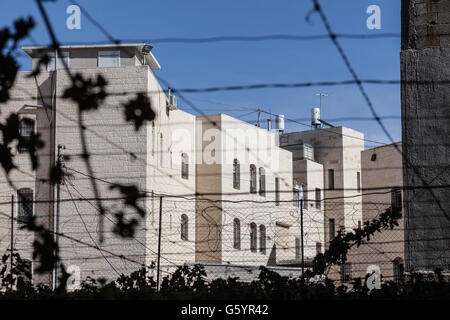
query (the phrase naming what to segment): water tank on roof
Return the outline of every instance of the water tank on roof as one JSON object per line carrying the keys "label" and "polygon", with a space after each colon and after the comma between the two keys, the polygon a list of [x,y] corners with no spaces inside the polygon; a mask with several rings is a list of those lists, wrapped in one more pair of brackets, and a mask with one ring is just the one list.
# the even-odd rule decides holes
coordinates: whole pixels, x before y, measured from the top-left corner
{"label": "water tank on roof", "polygon": [[321,125],[320,118],[320,108],[312,108],[311,111],[311,125],[314,127],[319,127]]}
{"label": "water tank on roof", "polygon": [[282,132],[286,131],[285,130],[285,119],[284,115],[278,115],[276,118],[276,127],[277,131]]}

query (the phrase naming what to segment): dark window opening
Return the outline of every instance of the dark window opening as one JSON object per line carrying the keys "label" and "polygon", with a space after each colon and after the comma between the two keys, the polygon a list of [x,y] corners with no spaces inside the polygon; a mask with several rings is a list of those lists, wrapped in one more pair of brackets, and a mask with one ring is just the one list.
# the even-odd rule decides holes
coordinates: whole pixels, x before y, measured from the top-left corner
{"label": "dark window opening", "polygon": [[33,191],[29,189],[22,189],[18,191],[18,222],[22,224],[25,224],[29,222],[33,216]]}
{"label": "dark window opening", "polygon": [[257,227],[255,223],[251,223],[250,226],[250,248],[251,252],[256,252],[257,250]]}
{"label": "dark window opening", "polygon": [[240,164],[238,160],[236,159],[234,159],[233,166],[233,188],[236,189],[240,190]]}
{"label": "dark window opening", "polygon": [[235,249],[240,249],[241,247],[240,224],[240,220],[236,218],[234,220],[233,243],[234,250]]}
{"label": "dark window opening", "polygon": [[333,169],[329,169],[328,172],[328,184],[329,190],[334,190],[335,188],[334,171]]}
{"label": "dark window opening", "polygon": [[333,219],[329,219],[329,240],[332,241],[334,239],[335,235],[335,220]]}

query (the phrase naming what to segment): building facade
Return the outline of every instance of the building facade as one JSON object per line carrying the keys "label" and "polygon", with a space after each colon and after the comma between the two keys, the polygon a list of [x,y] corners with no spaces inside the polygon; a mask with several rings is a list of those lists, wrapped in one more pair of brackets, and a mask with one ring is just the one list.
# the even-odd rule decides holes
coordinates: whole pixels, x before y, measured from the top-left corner
{"label": "building facade", "polygon": [[[362,222],[361,173],[361,152],[364,148],[364,134],[345,127],[329,128],[287,133],[280,135],[280,147],[293,152],[294,162],[294,178],[306,186],[305,199],[309,209],[314,206],[319,207],[323,205],[324,215],[324,242],[328,243],[335,235],[339,229],[350,231]],[[315,172],[312,184],[307,182],[304,177],[305,165],[312,168],[306,172]],[[311,158],[305,151],[305,147],[313,150]]]}
{"label": "building facade", "polygon": [[346,264],[332,268],[330,276],[345,283],[349,283],[356,278],[365,278],[366,274],[370,274],[374,271],[380,273],[382,281],[392,281],[399,282],[403,279],[405,257],[404,252],[405,247],[404,236],[403,188],[402,179],[403,172],[402,167],[401,142],[368,149],[361,152],[362,185],[362,217],[363,223],[378,218],[380,214],[391,208],[402,210],[402,218],[398,221],[399,225],[394,228],[375,233],[369,241],[365,240],[359,247],[353,247],[349,250]]}
{"label": "building facade", "polygon": [[[64,90],[71,86],[71,80],[57,54],[46,47],[27,47],[23,50],[31,57],[33,67],[38,66],[38,59],[47,52],[51,60],[34,80],[28,72],[20,72],[10,102],[1,106],[3,119],[13,112],[34,122],[24,121],[23,131],[40,133],[46,146],[39,151],[40,167],[32,171],[26,151],[16,156],[21,171],[14,171],[10,177],[19,193],[3,177],[0,182],[2,219],[0,250],[4,253],[10,247],[11,219],[5,216],[11,212],[14,218],[34,216],[48,230],[59,231],[60,261],[70,270],[79,270],[81,280],[87,277],[113,279],[156,262],[160,249],[161,263],[168,266],[166,272],[178,265],[195,262],[236,263],[247,265],[267,265],[288,264],[299,260],[299,210],[293,197],[291,153],[278,147],[276,135],[223,114],[197,117],[175,107],[173,96],[167,96],[153,74],[161,68],[151,52],[143,59],[143,44],[124,45],[62,46],[61,55],[71,72],[78,72],[85,77],[103,76],[107,82],[107,96],[98,109],[85,112],[82,127],[78,123],[78,107],[76,103],[63,97]],[[138,131],[124,116],[124,104],[140,93],[148,97],[157,118],[143,124]],[[32,243],[36,238],[34,234],[19,229],[16,222],[13,236],[14,246],[35,270],[38,264],[32,257]],[[137,203],[146,212],[145,217],[140,217],[131,206],[127,206],[117,185],[137,187],[143,193]],[[56,196],[56,186],[49,182],[51,168],[55,165],[58,149],[62,154],[65,178],[60,187],[60,198]],[[135,232],[124,238],[117,235],[117,226],[133,220],[138,222]],[[33,281],[52,286],[60,273],[52,272],[44,275],[33,274]],[[80,139],[81,134],[85,135],[87,149],[90,155],[91,172],[83,159],[84,149]],[[98,199],[107,213],[100,218]],[[93,182],[97,184],[99,200],[93,188]],[[16,197],[11,211],[11,195]]]}

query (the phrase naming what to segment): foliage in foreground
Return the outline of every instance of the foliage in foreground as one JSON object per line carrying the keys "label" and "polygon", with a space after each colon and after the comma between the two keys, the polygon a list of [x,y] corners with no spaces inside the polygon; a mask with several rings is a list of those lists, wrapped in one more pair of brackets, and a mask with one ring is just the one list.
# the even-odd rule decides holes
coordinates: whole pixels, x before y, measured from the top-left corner
{"label": "foliage in foreground", "polygon": [[[243,282],[236,278],[206,280],[206,273],[202,266],[197,265],[192,267],[184,266],[179,267],[172,275],[163,278],[159,294],[153,277],[149,277],[145,269],[138,270],[127,276],[123,275],[111,283],[101,279],[89,279],[83,282],[80,289],[69,292],[61,287],[54,291],[45,286],[33,286],[23,282],[19,276],[7,274],[4,268],[0,268],[1,286],[0,300],[11,299],[33,299],[106,300],[111,299],[134,300],[200,299],[218,300],[233,299],[310,300],[315,299],[361,299],[365,300],[376,299],[448,299],[450,295],[450,285],[437,269],[432,280],[420,274],[413,274],[400,284],[389,282],[382,284],[381,289],[369,291],[365,285],[365,279],[357,279],[348,287],[343,285],[337,286],[330,279],[320,282],[309,279],[284,277],[263,267],[257,279],[251,282]],[[15,271],[22,272],[21,268],[17,267]]]}

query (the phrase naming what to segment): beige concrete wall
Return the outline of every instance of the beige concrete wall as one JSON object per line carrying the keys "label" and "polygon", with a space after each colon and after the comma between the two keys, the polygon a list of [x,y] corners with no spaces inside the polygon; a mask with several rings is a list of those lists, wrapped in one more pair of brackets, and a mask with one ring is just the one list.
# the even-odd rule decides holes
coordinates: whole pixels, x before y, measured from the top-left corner
{"label": "beige concrete wall", "polygon": [[[357,227],[359,222],[362,222],[362,199],[361,195],[362,191],[362,185],[361,178],[362,174],[361,163],[361,153],[364,149],[364,135],[358,131],[344,127],[342,127],[341,130],[343,142],[343,160],[342,164],[343,186],[342,184],[344,201],[344,227],[347,232],[352,230]],[[359,184],[361,189],[358,191],[358,172],[360,173]]]}
{"label": "beige concrete wall", "polygon": [[[196,130],[196,192],[200,195],[197,200],[196,211],[196,262],[201,262],[222,263],[222,236],[223,204],[220,202],[222,191],[221,159],[221,153],[223,149],[220,115],[208,115],[197,117]],[[212,201],[204,201],[208,199]]]}
{"label": "beige concrete wall", "polygon": [[[325,228],[325,241],[329,242],[329,220],[334,218],[336,232],[341,228],[349,230],[357,226],[358,220],[361,220],[362,204],[361,198],[356,190],[357,184],[356,176],[357,172],[361,172],[360,153],[364,148],[364,134],[351,129],[342,127],[329,128],[299,132],[287,133],[280,136],[280,147],[296,152],[299,149],[302,142],[311,144],[314,148],[314,155],[315,161],[323,165],[324,202]],[[328,172],[329,168],[334,170],[334,190],[329,189]],[[352,197],[351,200],[346,200],[346,197]]]}
{"label": "beige concrete wall", "polygon": [[[402,157],[396,148],[391,144],[365,150],[361,152],[362,179],[363,193],[362,211],[363,215],[363,222],[368,220],[377,219],[379,215],[387,209],[391,207],[391,192],[394,187],[402,187]],[[395,258],[401,258],[404,262],[404,218],[399,220],[399,226],[391,230],[385,230],[372,236],[370,241],[365,241],[361,246],[352,248],[348,254],[348,262],[352,264],[352,277],[355,278],[359,277],[364,278],[367,272],[368,267],[374,265],[379,267],[384,280],[389,281],[393,280],[393,263]],[[329,275],[331,278],[340,279],[340,267],[333,267]],[[396,143],[397,146],[401,149],[401,143]],[[372,161],[374,154],[376,159]]]}
{"label": "beige concrete wall", "polygon": [[316,208],[316,188],[321,189],[321,199],[323,200],[324,189],[323,186],[323,166],[319,163],[306,159],[304,160],[295,160],[293,163],[293,176],[298,185],[303,185],[304,195],[304,211],[303,209],[305,258],[310,260],[314,258],[317,253],[316,247],[317,243],[320,243],[322,253],[325,247],[324,210],[322,200],[320,203],[320,208]]}
{"label": "beige concrete wall", "polygon": [[[159,226],[159,200],[158,195],[164,195],[162,207],[162,230],[161,253],[164,258],[161,262],[165,264],[172,263],[178,264],[195,261],[195,228],[196,224],[194,195],[196,187],[195,142],[195,116],[180,110],[168,111],[166,105],[166,96],[152,72],[148,70],[148,92],[157,92],[151,94],[151,102],[157,115],[153,124],[146,125],[147,144],[146,157],[147,161],[146,172],[148,178],[146,189],[154,194],[147,202],[147,241],[147,265],[157,260],[157,241]],[[181,178],[181,153],[187,154],[189,161],[189,174],[187,179]],[[182,241],[180,231],[181,217],[184,213],[188,218],[188,239]],[[161,146],[161,134],[164,140]],[[188,197],[179,199],[179,195]]]}
{"label": "beige concrete wall", "polygon": [[[203,192],[220,194],[210,198],[218,201],[214,203],[202,202],[201,211],[198,210],[198,234],[207,234],[209,239],[203,249],[212,251],[216,254],[212,258],[212,253],[203,254],[201,262],[230,263],[249,265],[263,265],[274,264],[282,260],[293,260],[295,251],[295,236],[298,232],[298,218],[294,213],[292,187],[292,156],[290,152],[281,149],[276,146],[277,140],[275,134],[223,114],[198,117],[203,129],[199,137],[203,136],[203,152],[197,163],[197,192]],[[259,239],[256,252],[250,251],[250,223],[256,223],[258,236],[262,225],[266,229],[266,251],[261,253]],[[241,248],[236,250],[233,246],[233,222],[236,217],[240,220],[241,228]],[[233,162],[236,157],[240,163],[240,190],[233,189]],[[250,193],[250,167],[252,163],[257,169],[257,190],[255,194]],[[259,168],[265,168],[266,191],[264,195],[259,195]],[[277,221],[289,227],[283,242],[277,240]],[[275,177],[280,178],[280,204],[275,204]],[[206,228],[200,229],[199,219],[205,219]],[[210,136],[219,136],[213,140]],[[198,235],[199,243],[203,242]]]}
{"label": "beige concrete wall", "polygon": [[[34,240],[34,234],[20,229],[20,224],[16,220],[18,216],[17,190],[24,188],[33,190],[34,200],[42,201],[33,205],[33,211],[38,223],[48,227],[53,227],[53,216],[52,189],[47,180],[50,161],[53,157],[51,147],[49,121],[51,121],[51,112],[42,108],[25,108],[25,104],[34,105],[42,102],[37,99],[38,93],[36,82],[40,85],[42,95],[48,95],[48,84],[50,80],[47,73],[39,75],[36,80],[28,77],[29,72],[18,72],[15,85],[10,92],[12,99],[6,103],[0,104],[1,113],[0,118],[2,122],[15,112],[21,118],[25,117],[35,120],[35,132],[39,133],[45,144],[44,148],[38,151],[40,165],[37,171],[33,171],[28,153],[20,154],[17,150],[16,146],[12,146],[12,152],[14,156],[14,162],[19,170],[12,170],[9,175],[12,185],[8,181],[6,174],[2,169],[0,176],[0,249],[1,256],[10,249],[11,221],[11,195],[14,195],[14,206],[13,210],[14,222],[14,246],[23,258],[32,261],[32,244]],[[45,284],[50,284],[49,274],[35,277],[36,283],[41,282]],[[33,268],[37,267],[38,263],[33,263]]]}
{"label": "beige concrete wall", "polygon": [[[68,172],[72,175],[61,189],[61,206],[60,229],[62,233],[91,245],[82,245],[64,237],[60,237],[61,257],[66,266],[74,265],[80,268],[82,280],[88,276],[115,279],[120,272],[126,274],[141,267],[146,261],[146,231],[145,220],[137,216],[132,208],[125,206],[118,190],[110,190],[111,184],[116,183],[136,186],[141,190],[147,190],[146,171],[147,132],[145,126],[136,132],[133,125],[125,120],[122,104],[136,96],[132,94],[124,96],[119,93],[126,91],[137,91],[146,92],[148,84],[148,67],[103,68],[82,69],[85,77],[95,77],[100,74],[108,81],[107,89],[110,94],[97,110],[86,112],[84,116],[85,134],[94,176],[104,181],[95,180],[97,185],[102,203],[107,212],[103,220],[104,243],[100,244],[99,233],[101,227],[98,207],[88,169],[81,156],[83,151],[80,136],[80,130],[77,124],[78,116],[76,103],[66,99],[57,99],[57,121],[56,144],[65,145],[63,153],[66,158],[64,162]],[[127,219],[136,218],[140,222],[133,239],[121,238],[113,232],[116,225],[115,211],[124,210]],[[58,71],[57,95],[61,96],[65,88],[72,84],[65,71]],[[139,204],[145,208],[150,198],[140,199]],[[101,252],[95,249],[97,245],[111,253]],[[119,258],[121,254],[136,262]],[[72,199],[83,199],[80,201],[72,201]]]}
{"label": "beige concrete wall", "polygon": [[[84,117],[88,147],[95,177],[104,181],[96,180],[106,209],[104,232],[105,243],[99,244],[99,214],[92,187],[85,164],[81,157],[80,133],[77,123],[77,106],[74,102],[60,98],[63,92],[71,83],[64,71],[57,71],[57,125],[56,142],[46,141],[46,147],[59,144],[64,145],[65,164],[70,174],[69,182],[61,187],[61,216],[60,231],[66,235],[90,245],[84,245],[60,236],[61,257],[65,266],[75,265],[80,267],[82,280],[88,276],[114,279],[121,273],[128,273],[154,261],[157,250],[156,236],[158,232],[159,202],[158,195],[165,195],[163,206],[163,222],[162,251],[173,264],[194,261],[195,233],[195,202],[169,197],[173,195],[193,194],[195,190],[195,117],[180,110],[166,111],[166,97],[148,66],[138,66],[130,67],[81,69],[85,77],[104,76],[108,82],[107,90],[111,93],[98,110],[87,112]],[[110,190],[111,183],[134,184],[148,195],[139,202],[147,211],[147,216],[141,221],[133,239],[122,239],[112,232],[116,222],[113,213],[123,209],[132,217],[132,210],[124,206],[122,201],[113,199],[121,196],[118,192]],[[149,92],[152,107],[156,112],[154,139],[151,122],[136,132],[132,123],[125,122],[122,104],[134,97],[136,91]],[[11,92],[15,99],[2,108],[2,118],[12,112],[18,112],[25,103],[36,104],[37,91],[34,79],[28,79],[25,74],[19,74],[16,88]],[[17,155],[17,161],[24,173],[13,172],[11,177],[18,187],[28,187],[36,192],[36,197],[54,197],[53,191],[45,191],[41,179],[35,179],[35,174],[29,167],[29,161],[25,155]],[[33,236],[17,230],[15,235],[26,258],[30,256]],[[43,171],[36,172],[41,177],[48,177],[49,161],[55,156],[51,150],[44,149],[41,155]],[[9,245],[9,220],[1,221],[1,250],[5,251]],[[183,213],[189,216],[189,235],[187,240],[180,240],[180,218]],[[190,156],[189,179],[181,179],[181,156],[183,152]],[[9,201],[12,191],[3,175],[0,185],[2,197]],[[37,120],[37,131],[42,134],[49,129],[42,120]],[[50,75],[44,71],[37,80],[44,88]],[[0,211],[9,214],[10,205],[5,202]],[[46,215],[53,220],[54,208],[48,208]],[[111,253],[102,253],[94,248],[98,245]],[[36,119],[45,119],[46,114],[36,114]],[[35,204],[35,213],[41,214],[38,208],[42,204]],[[116,257],[123,255],[135,262]],[[164,137],[161,149],[160,134]],[[186,144],[186,138],[190,135],[191,139]],[[122,92],[131,92],[124,96]]]}

